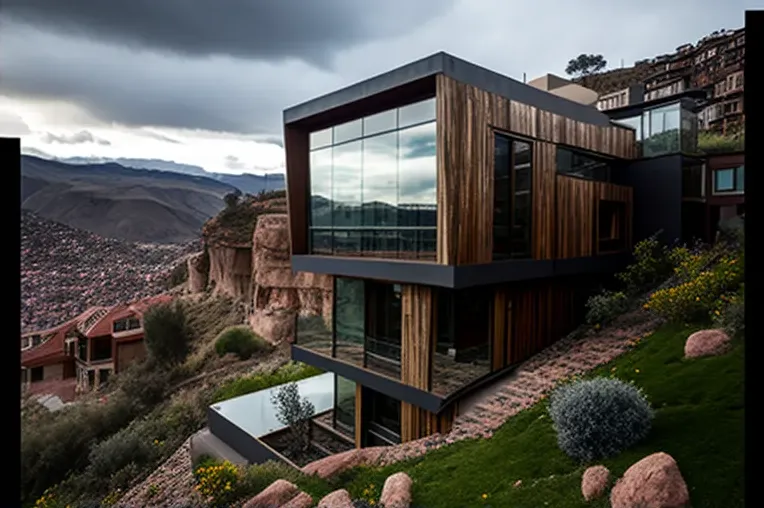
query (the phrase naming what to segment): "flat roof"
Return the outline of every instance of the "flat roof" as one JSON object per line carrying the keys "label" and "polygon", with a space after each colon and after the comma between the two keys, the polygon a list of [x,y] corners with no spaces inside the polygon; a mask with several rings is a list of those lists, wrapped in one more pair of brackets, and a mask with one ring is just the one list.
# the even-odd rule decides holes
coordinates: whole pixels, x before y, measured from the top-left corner
{"label": "flat roof", "polygon": [[334,109],[437,74],[443,74],[453,79],[491,93],[572,119],[586,123],[603,126],[610,125],[608,116],[592,106],[587,106],[536,88],[506,76],[466,61],[444,52],[440,52],[341,89],[284,110],[283,115],[284,124],[291,124]]}
{"label": "flat roof", "polygon": [[697,101],[706,99],[707,95],[705,91],[701,89],[691,89],[679,93],[668,96],[611,109],[605,111],[606,114],[616,119],[626,117],[640,113],[646,110],[661,106],[681,102],[682,108],[693,110],[699,109],[703,105],[699,105]]}

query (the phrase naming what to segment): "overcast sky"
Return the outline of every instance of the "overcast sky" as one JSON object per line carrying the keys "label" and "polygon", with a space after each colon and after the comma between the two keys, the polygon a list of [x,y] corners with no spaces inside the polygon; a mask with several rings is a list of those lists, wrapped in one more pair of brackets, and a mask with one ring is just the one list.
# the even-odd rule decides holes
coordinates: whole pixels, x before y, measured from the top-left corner
{"label": "overcast sky", "polygon": [[744,9],[753,7],[753,0],[643,0],[639,2],[604,0],[536,0],[524,2],[503,0],[2,0],[0,7],[0,135],[22,135],[24,149],[58,156],[154,158],[199,165],[210,171],[233,172],[282,171],[283,165],[281,110],[441,50],[518,79],[552,73],[563,75],[567,61],[581,53],[602,53],[611,68],[668,52],[718,29],[744,26]]}

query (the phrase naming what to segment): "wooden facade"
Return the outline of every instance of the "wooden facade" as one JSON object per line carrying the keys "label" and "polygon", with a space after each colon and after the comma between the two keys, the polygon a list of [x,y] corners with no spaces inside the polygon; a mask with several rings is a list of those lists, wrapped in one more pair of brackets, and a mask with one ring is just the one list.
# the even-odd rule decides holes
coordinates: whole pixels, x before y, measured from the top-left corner
{"label": "wooden facade", "polygon": [[[563,213],[555,207],[560,177],[556,171],[556,144],[564,145],[615,158],[628,159],[636,157],[636,144],[633,130],[614,125],[604,127],[580,122],[507,99],[441,75],[437,79],[438,240],[437,263],[455,265],[492,262],[493,252],[493,183],[494,133],[503,133],[532,141],[533,157],[532,189],[533,215],[533,259],[551,259],[557,257],[576,257],[564,255],[567,251],[558,252],[560,233],[555,233],[557,227],[567,223],[554,218]],[[568,220],[576,221],[580,213],[593,216],[590,208],[595,207],[595,182],[584,182],[577,191],[589,192],[569,204],[581,203],[584,208],[565,210],[573,213]]]}
{"label": "wooden facade", "polygon": [[401,402],[401,442],[413,441],[436,433],[444,434],[450,431],[457,414],[457,405],[454,403],[439,414],[434,414],[408,403]]}

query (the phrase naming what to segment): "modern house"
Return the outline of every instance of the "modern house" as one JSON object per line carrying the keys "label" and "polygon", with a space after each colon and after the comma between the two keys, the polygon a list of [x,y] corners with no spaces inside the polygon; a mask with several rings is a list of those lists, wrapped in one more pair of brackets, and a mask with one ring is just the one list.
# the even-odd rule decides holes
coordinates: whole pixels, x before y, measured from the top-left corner
{"label": "modern house", "polygon": [[[644,172],[654,179],[664,163],[640,158],[637,128],[616,122],[596,109],[512,79],[444,53],[437,54],[283,111],[292,270],[332,275],[334,283],[332,316],[298,317],[292,358],[335,373],[333,426],[353,437],[357,447],[411,441],[435,432],[446,432],[475,391],[566,334],[579,322],[584,299],[594,284],[624,266],[636,237],[633,224],[644,224],[644,237],[679,218],[653,218],[647,202],[660,197],[661,188],[636,193]],[[642,151],[661,135],[657,127],[641,137]],[[681,183],[681,166],[674,175]]]}
{"label": "modern house", "polygon": [[157,304],[170,302],[171,298],[168,294],[142,300],[128,305],[119,305],[112,307],[92,307],[73,319],[49,330],[22,335],[21,384],[76,378],[78,391],[86,391],[106,382],[111,374],[124,370],[129,364],[146,357],[142,318],[147,309]]}

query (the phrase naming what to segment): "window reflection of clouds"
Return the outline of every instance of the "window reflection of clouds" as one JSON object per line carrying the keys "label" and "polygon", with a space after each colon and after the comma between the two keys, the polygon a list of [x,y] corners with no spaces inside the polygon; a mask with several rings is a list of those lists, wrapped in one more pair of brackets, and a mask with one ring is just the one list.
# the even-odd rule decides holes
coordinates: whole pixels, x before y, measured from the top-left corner
{"label": "window reflection of clouds", "polygon": [[404,204],[430,204],[435,205],[436,201],[437,172],[436,159],[436,128],[435,121],[431,123],[414,127],[400,131],[400,174],[399,203]]}
{"label": "window reflection of clouds", "polygon": [[363,199],[364,203],[380,202],[395,206],[398,202],[398,132],[393,132],[364,139],[363,143]]}

